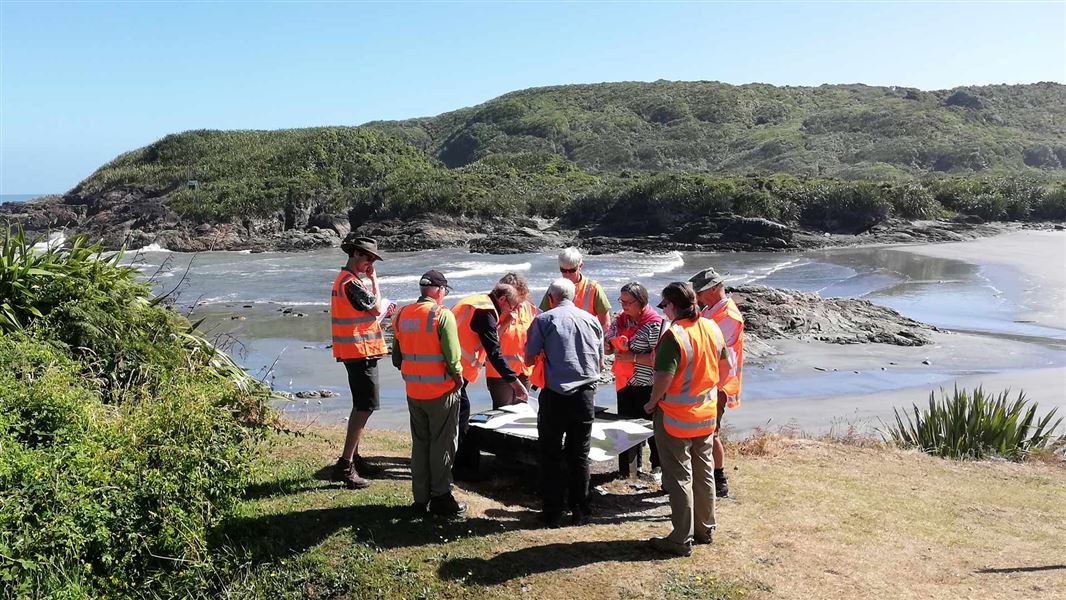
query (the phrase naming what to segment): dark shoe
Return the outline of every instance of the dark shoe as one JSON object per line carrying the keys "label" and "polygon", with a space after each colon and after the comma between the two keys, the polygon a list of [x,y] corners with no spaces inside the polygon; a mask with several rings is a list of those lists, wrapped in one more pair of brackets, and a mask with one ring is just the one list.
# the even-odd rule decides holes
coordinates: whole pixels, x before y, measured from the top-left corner
{"label": "dark shoe", "polygon": [[586,507],[584,508],[573,508],[571,511],[571,515],[570,526],[580,526],[589,524],[591,521],[591,514],[589,509]]}
{"label": "dark shoe", "polygon": [[413,513],[417,516],[424,516],[428,514],[429,508],[429,502],[420,502],[414,501],[410,506]]}
{"label": "dark shoe", "polygon": [[691,555],[691,546],[687,544],[679,544],[671,541],[667,538],[661,537],[654,537],[648,540],[647,544],[654,549],[661,552],[677,556],[686,557]]}
{"label": "dark shoe", "polygon": [[331,474],[330,481],[339,483],[345,481],[348,473],[352,467],[351,461],[340,458],[334,466]]}
{"label": "dark shoe", "polygon": [[429,504],[429,512],[437,516],[459,516],[466,512],[467,506],[463,503],[456,501],[452,494],[432,498]]}
{"label": "dark shoe", "polygon": [[713,530],[707,532],[706,536],[695,535],[693,540],[694,544],[703,545],[708,545],[713,543]]}
{"label": "dark shoe", "polygon": [[352,463],[358,473],[365,477],[374,478],[380,477],[384,474],[384,470],[366,461],[366,459],[359,455],[354,455]]}
{"label": "dark shoe", "polygon": [[716,497],[723,498],[727,497],[729,493],[728,483],[724,473],[719,477],[716,473],[715,480],[715,485]]}
{"label": "dark shoe", "polygon": [[554,513],[542,512],[540,518],[546,528],[555,529],[562,527],[562,513]]}
{"label": "dark shoe", "polygon": [[331,480],[335,482],[342,482],[346,488],[355,490],[368,488],[371,482],[360,477],[352,462],[340,458],[334,467]]}

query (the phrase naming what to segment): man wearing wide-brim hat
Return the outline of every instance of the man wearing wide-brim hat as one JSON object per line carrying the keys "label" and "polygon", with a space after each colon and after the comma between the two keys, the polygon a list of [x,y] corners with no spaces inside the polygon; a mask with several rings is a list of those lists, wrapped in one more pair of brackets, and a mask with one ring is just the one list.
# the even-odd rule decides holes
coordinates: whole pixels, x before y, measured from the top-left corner
{"label": "man wearing wide-brim hat", "polygon": [[734,409],[740,407],[740,398],[744,353],[744,319],[738,307],[725,291],[725,277],[712,268],[707,268],[693,275],[689,280],[697,296],[697,300],[701,308],[701,315],[715,322],[723,333],[728,354],[728,361],[723,361],[719,366],[720,378],[718,386],[717,419],[718,426],[715,433],[712,452],[715,463],[714,476],[717,497],[727,497],[729,493],[728,481],[724,469],[724,449],[720,436],[721,427],[726,409]]}
{"label": "man wearing wide-brim hat", "polygon": [[350,489],[362,489],[370,486],[366,478],[381,471],[368,463],[359,453],[360,440],[370,415],[380,407],[377,361],[389,352],[380,324],[379,316],[383,310],[374,262],[382,259],[375,240],[350,233],[342,241],[341,248],[348,256],[347,262],[335,279],[331,295],[331,309],[332,347],[334,358],[345,365],[353,402],[342,454],[333,470],[332,480],[343,483]]}

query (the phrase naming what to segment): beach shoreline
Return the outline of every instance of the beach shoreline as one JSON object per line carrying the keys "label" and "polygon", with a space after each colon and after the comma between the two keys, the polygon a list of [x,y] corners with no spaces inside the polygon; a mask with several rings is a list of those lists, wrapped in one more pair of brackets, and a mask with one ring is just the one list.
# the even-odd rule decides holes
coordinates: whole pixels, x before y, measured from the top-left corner
{"label": "beach shoreline", "polygon": [[[928,273],[919,269],[906,281],[866,300],[895,308],[906,316],[941,327],[930,346],[904,347],[879,344],[842,344],[797,340],[772,340],[776,352],[746,370],[746,393],[742,406],[724,416],[725,428],[731,435],[744,436],[759,428],[796,428],[814,434],[849,426],[873,433],[897,408],[925,402],[931,390],[983,385],[987,391],[1023,390],[1045,410],[1056,407],[1066,414],[1066,328],[1043,316],[1031,323],[1017,323],[1011,308],[1016,303],[1035,315],[1053,315],[1064,286],[1060,272],[1066,272],[1066,254],[1056,250],[1066,243],[1066,232],[1023,230],[971,241],[936,244],[878,246],[876,253],[860,248],[821,250],[816,258],[848,264],[858,256],[883,261],[886,269],[906,269],[912,260],[927,268],[930,255],[935,262]],[[290,372],[315,383],[314,389],[331,389],[347,395],[343,369],[333,367],[322,344],[303,343],[299,337],[273,341],[260,352],[271,357],[283,353]],[[382,409],[370,420],[370,427],[400,430],[407,428],[407,415],[400,377],[388,362],[381,363]],[[310,398],[279,403],[286,417],[304,423],[339,424],[348,416],[347,398],[327,400]],[[307,337],[324,339],[329,334],[323,322],[289,318],[287,327],[322,329]],[[960,272],[978,282],[964,289],[970,295],[957,300],[950,280]],[[486,408],[489,399],[481,380],[469,387],[475,410]],[[597,404],[614,410],[614,391],[605,386],[598,393]],[[831,288],[825,295],[848,295],[846,289]],[[307,311],[321,314],[325,307],[313,306]],[[287,389],[284,381],[273,380],[279,389]],[[1043,257],[1033,266],[1031,256]],[[1040,288],[1046,293],[1023,293]]]}

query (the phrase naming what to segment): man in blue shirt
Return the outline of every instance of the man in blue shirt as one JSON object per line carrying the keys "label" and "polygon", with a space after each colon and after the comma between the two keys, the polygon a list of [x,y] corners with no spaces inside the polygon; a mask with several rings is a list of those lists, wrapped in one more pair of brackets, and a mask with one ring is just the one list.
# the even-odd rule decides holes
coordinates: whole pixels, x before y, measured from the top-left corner
{"label": "man in blue shirt", "polygon": [[[543,518],[546,525],[553,528],[561,526],[564,493],[567,489],[572,525],[588,523],[589,454],[594,413],[594,395],[604,362],[603,330],[597,318],[574,305],[575,285],[566,278],[553,281],[548,290],[555,307],[535,317],[528,331],[525,352],[526,364],[533,365],[539,355],[544,354],[545,388],[539,397],[538,434],[541,455]],[[561,476],[565,454],[568,476],[564,486]]]}

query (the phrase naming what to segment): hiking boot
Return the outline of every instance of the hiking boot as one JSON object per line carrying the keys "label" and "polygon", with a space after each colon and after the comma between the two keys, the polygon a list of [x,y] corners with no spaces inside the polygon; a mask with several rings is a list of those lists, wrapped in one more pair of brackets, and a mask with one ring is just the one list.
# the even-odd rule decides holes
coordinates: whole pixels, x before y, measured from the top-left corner
{"label": "hiking boot", "polygon": [[353,464],[358,473],[365,477],[372,478],[378,478],[384,474],[384,470],[366,461],[365,458],[357,454],[353,458]]}
{"label": "hiking boot", "polygon": [[410,506],[411,510],[415,515],[420,517],[428,514],[429,508],[429,502],[422,502],[414,501]]}
{"label": "hiking boot", "polygon": [[691,555],[692,550],[690,545],[686,544],[679,544],[664,537],[654,537],[648,540],[647,544],[654,549],[661,552],[677,556],[686,557]]}
{"label": "hiking boot", "polygon": [[331,481],[344,483],[347,489],[364,489],[370,486],[369,481],[360,477],[355,467],[351,461],[341,458],[335,465],[331,477]]}
{"label": "hiking boot", "polygon": [[464,503],[460,503],[454,498],[452,494],[432,498],[429,504],[429,512],[437,516],[458,516],[466,512],[467,507]]}
{"label": "hiking boot", "polygon": [[723,472],[716,472],[714,477],[715,483],[715,489],[716,497],[720,498],[724,498],[728,497],[729,491],[727,480]]}
{"label": "hiking boot", "polygon": [[698,535],[694,535],[693,542],[694,544],[703,545],[708,545],[713,543],[713,530],[709,530],[704,536]]}

